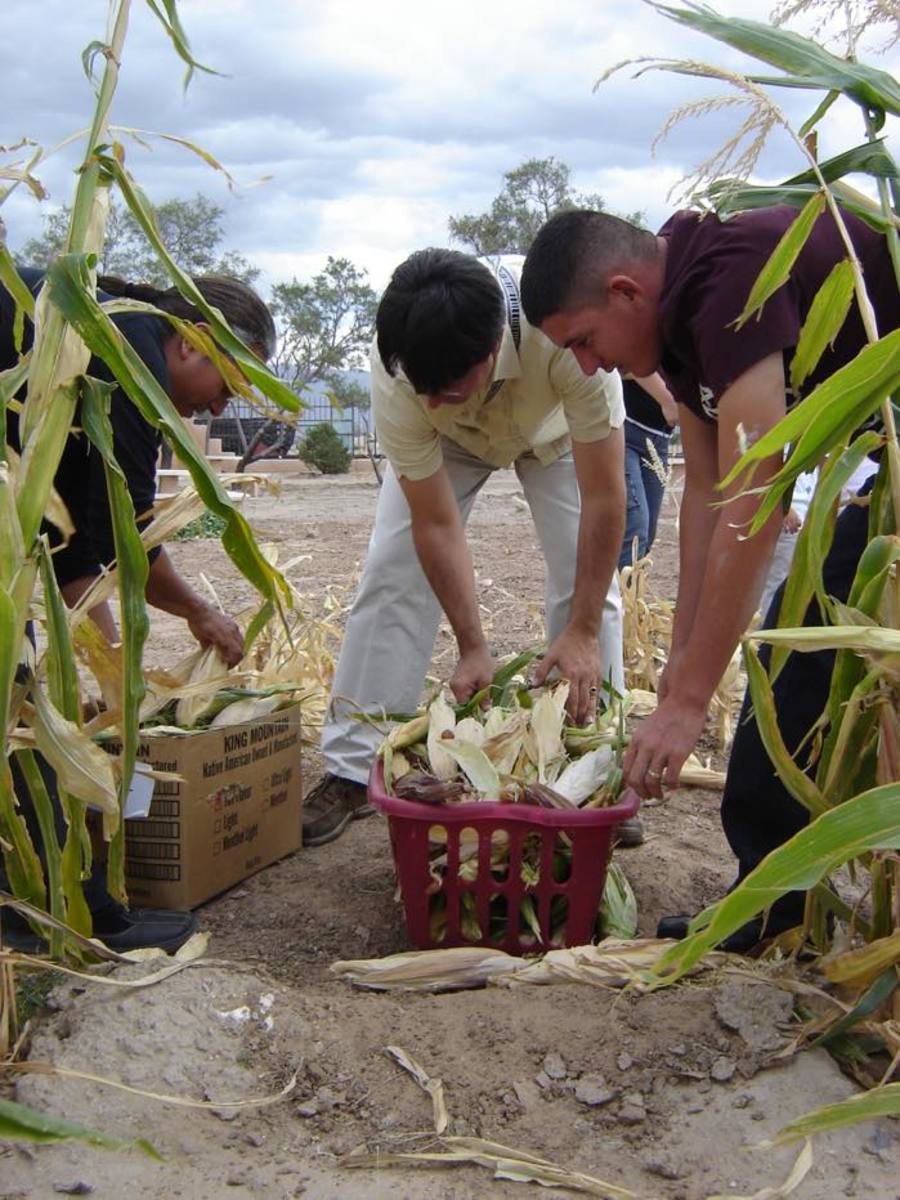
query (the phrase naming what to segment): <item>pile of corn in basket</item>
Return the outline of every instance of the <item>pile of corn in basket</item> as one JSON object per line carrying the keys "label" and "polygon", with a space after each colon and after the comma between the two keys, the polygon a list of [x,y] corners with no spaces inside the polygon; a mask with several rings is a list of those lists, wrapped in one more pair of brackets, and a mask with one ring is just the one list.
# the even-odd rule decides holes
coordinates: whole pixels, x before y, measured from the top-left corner
{"label": "pile of corn in basket", "polygon": [[[448,840],[440,816],[463,804],[471,817],[459,832],[458,863],[449,864],[461,880],[473,884],[485,871],[485,842],[475,805],[483,803],[496,813],[496,804],[572,813],[612,806],[621,800],[625,713],[630,702],[613,694],[607,707],[586,728],[567,725],[565,706],[569,690],[567,680],[530,690],[517,673],[529,656],[521,656],[499,671],[489,692],[494,703],[486,711],[476,702],[454,707],[439,693],[422,713],[394,728],[379,750],[385,794],[433,809],[434,819],[428,830],[428,928],[430,944],[444,944],[447,932]],[[518,921],[520,931],[534,940],[537,948],[547,945],[539,924],[536,901],[541,892],[540,871],[549,864],[538,832],[526,835],[516,856],[524,891],[515,913],[492,897],[488,912],[488,928],[484,928],[484,907],[479,911],[474,891],[461,892],[460,929],[466,942],[504,941],[507,921]],[[596,920],[595,934],[633,937],[637,926],[637,905],[624,873],[611,862]],[[495,828],[489,841],[490,874],[500,887],[511,869],[509,836]],[[554,840],[551,867],[554,884],[565,884],[572,870],[572,839],[560,829]],[[566,904],[562,896],[554,894],[550,908],[551,944],[562,943]]]}

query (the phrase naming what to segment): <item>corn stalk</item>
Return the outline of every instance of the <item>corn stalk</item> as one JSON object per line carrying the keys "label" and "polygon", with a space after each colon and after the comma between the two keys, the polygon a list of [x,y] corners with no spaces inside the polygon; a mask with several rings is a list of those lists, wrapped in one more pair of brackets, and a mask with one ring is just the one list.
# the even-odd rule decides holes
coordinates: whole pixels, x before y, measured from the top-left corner
{"label": "corn stalk", "polygon": [[[827,907],[846,917],[847,908],[824,885],[832,871],[846,863],[870,878],[871,919],[856,921],[856,934],[877,946],[879,974],[877,1001],[883,1011],[900,982],[897,848],[900,843],[900,670],[900,577],[900,458],[892,398],[900,386],[900,330],[879,329],[843,216],[846,207],[883,232],[900,287],[898,216],[890,204],[900,174],[879,135],[888,116],[900,116],[900,89],[891,75],[851,59],[840,59],[811,40],[758,22],[726,18],[689,0],[686,9],[653,3],[664,15],[738,49],[778,70],[776,75],[731,77],[738,88],[758,96],[762,87],[779,86],[823,91],[826,97],[793,139],[806,160],[806,170],[776,187],[754,187],[739,179],[715,180],[702,198],[722,215],[774,203],[795,204],[799,214],[759,276],[740,321],[750,318],[786,281],[819,213],[827,207],[839,228],[848,255],[827,280],[800,335],[791,370],[791,383],[803,383],[841,327],[854,298],[862,315],[867,342],[855,359],[821,384],[744,454],[722,486],[741,480],[750,490],[758,463],[779,450],[786,460],[775,477],[756,489],[761,501],[750,531],[755,533],[786,499],[799,473],[820,465],[819,483],[801,534],[775,630],[760,630],[745,640],[744,651],[758,727],[777,773],[790,794],[811,813],[811,825],[768,856],[728,897],[696,917],[690,937],[667,953],[647,977],[652,987],[680,980],[709,950],[788,891],[811,888],[806,923],[824,930]],[[781,741],[771,687],[788,654],[826,646],[837,653],[827,706],[811,735],[808,761],[795,760]],[[832,542],[841,489],[855,469],[873,449],[882,451],[879,472],[869,504],[869,539],[846,605],[826,595],[821,570]],[[858,105],[866,141],[819,165],[805,140],[840,94]],[[841,981],[849,988],[852,1017],[841,1022],[841,1035],[864,1017],[871,1020],[875,1002],[863,1004],[872,976],[851,973]],[[852,171],[864,171],[876,180],[877,203],[846,186],[841,177]],[[694,75],[728,76],[717,68],[667,62],[656,65]],[[816,598],[826,624],[819,628],[801,627],[808,604]],[[759,640],[773,644],[768,671],[755,650]],[[880,414],[882,430],[857,435],[861,425]]]}
{"label": "corn stalk", "polygon": [[[131,782],[138,744],[138,713],[145,690],[141,661],[148,625],[144,594],[149,563],[122,474],[115,460],[108,411],[110,386],[87,376],[91,355],[101,358],[140,413],[173,441],[206,505],[224,520],[223,544],[235,564],[261,594],[267,612],[283,613],[291,604],[291,590],[258,547],[249,526],[187,432],[169,398],[110,320],[110,308],[96,302],[96,257],[102,248],[111,187],[116,185],[182,294],[203,312],[212,336],[183,323],[175,325],[217,363],[232,385],[248,393],[251,383],[280,409],[298,410],[297,398],[261,364],[176,265],[161,239],[149,204],[125,168],[123,148],[113,140],[109,123],[133,0],[113,0],[105,38],[85,52],[86,73],[95,85],[96,102],[76,187],[65,251],[52,263],[36,304],[17,276],[9,251],[0,240],[0,280],[17,302],[16,338],[20,338],[25,313],[34,320],[34,347],[11,369],[0,373],[0,518],[4,531],[0,553],[0,725],[4,741],[0,765],[0,846],[13,895],[47,911],[80,934],[91,934],[91,920],[81,887],[90,869],[90,841],[85,822],[88,804],[100,810],[109,847],[108,884],[113,895],[125,900],[122,807]],[[113,524],[123,651],[121,655],[121,756],[111,759],[93,741],[82,725],[82,700],[72,642],[72,614],[68,614],[56,585],[41,527],[60,507],[51,486],[77,411],[80,426],[103,460]],[[173,0],[146,0],[188,71],[203,69],[193,58]],[[43,846],[39,857],[18,807],[10,762],[13,755],[36,812]],[[55,774],[67,830],[61,850],[53,830],[53,811],[34,751],[49,763]],[[43,193],[31,170],[41,157],[37,152],[26,169],[0,166],[0,204],[14,187],[25,183],[37,197]],[[19,414],[21,456],[7,446],[5,413],[24,388]],[[33,652],[27,630],[38,615],[42,623],[41,654]],[[49,945],[55,957],[72,948],[54,926]],[[41,582],[42,605],[34,605],[35,588]],[[102,63],[99,81],[92,78],[93,63]]]}

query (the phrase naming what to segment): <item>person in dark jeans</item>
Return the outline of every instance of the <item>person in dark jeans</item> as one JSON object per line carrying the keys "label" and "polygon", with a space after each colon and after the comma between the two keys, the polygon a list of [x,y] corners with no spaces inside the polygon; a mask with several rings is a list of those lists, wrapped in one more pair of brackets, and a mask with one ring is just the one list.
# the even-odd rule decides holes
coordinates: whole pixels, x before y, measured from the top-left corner
{"label": "person in dark jeans", "polygon": [[[755,281],[798,213],[787,205],[739,213],[723,223],[714,215],[679,211],[656,235],[608,215],[579,209],[550,218],[532,243],[523,272],[522,293],[524,311],[556,344],[570,347],[586,373],[613,366],[641,378],[659,369],[678,400],[685,459],[685,483],[680,522],[680,571],[671,650],[656,711],[637,725],[624,760],[625,782],[644,796],[661,797],[663,785],[676,786],[682,765],[703,730],[711,697],[755,611],[784,514],[777,510],[753,538],[743,534],[761,504],[759,492],[741,494],[741,484],[719,485],[747,446],[773,428],[798,396],[786,387],[790,363],[815,296],[847,251],[832,213],[818,217],[786,280],[751,320],[737,326]],[[723,800],[723,816],[741,877],[809,818],[781,789],[751,718],[739,727]],[[833,659],[795,653],[782,674],[776,696],[778,725],[789,748],[796,748],[826,704]],[[850,214],[843,214],[882,336],[900,327],[900,295],[884,236]],[[852,507],[838,520],[825,588],[846,597],[867,533]],[[856,303],[799,391],[801,397],[857,356],[869,339]],[[727,940],[727,949],[745,951],[796,923],[797,897],[787,898],[766,923],[751,922]],[[659,936],[684,937],[691,918],[681,915],[662,918]],[[781,451],[758,463],[754,484],[770,480],[783,464]],[[811,609],[806,620],[818,623],[819,614]]]}
{"label": "person in dark jeans", "polygon": [[[74,606],[116,554],[102,457],[78,430],[78,413],[66,444],[53,482],[67,509],[75,530],[64,544],[59,530],[47,521],[44,529],[54,549],[53,567],[65,603]],[[139,310],[114,314],[112,320],[183,416],[205,411],[221,413],[231,390],[215,363],[186,340],[166,318]],[[83,886],[96,936],[115,951],[154,945],[172,951],[185,941],[196,926],[191,913],[125,908],[110,897],[102,868],[96,868]],[[177,571],[161,546],[149,552],[150,567],[146,591],[147,603],[183,618],[201,645],[215,645],[229,666],[243,657],[243,634],[235,621],[199,595]],[[111,391],[110,414],[116,458],[122,470],[141,528],[154,501],[160,434],[118,385]],[[195,281],[208,302],[221,310],[236,331],[262,360],[274,351],[275,325],[267,308],[249,286],[225,276],[205,276]],[[102,276],[98,281],[99,299],[122,297],[147,301],[167,313],[205,328],[202,315],[173,288],[165,290]],[[10,293],[0,285],[0,371],[16,366],[20,356],[16,341],[16,306]],[[7,906],[0,909],[3,943],[25,951],[41,950],[43,942],[18,913]],[[44,858],[42,840],[29,792],[13,753],[10,760],[17,802],[39,854]],[[66,828],[54,773],[47,762],[36,756],[51,801],[60,845],[64,841]],[[118,631],[108,604],[92,607],[90,615],[109,641],[118,641]],[[17,411],[11,406],[7,412],[7,436],[12,449],[21,451]],[[43,271],[23,267],[17,270],[26,285],[36,296],[44,283]],[[115,383],[107,366],[92,358],[86,374]],[[30,350],[35,331],[26,317],[21,351]],[[6,872],[0,864],[0,889],[10,890]],[[19,668],[19,682],[29,684],[25,666]]]}
{"label": "person in dark jeans", "polygon": [[658,520],[665,489],[671,433],[678,420],[677,405],[658,374],[640,382],[629,378],[623,379],[623,392],[626,411],[625,432],[626,528],[618,566],[621,570],[649,553],[655,539]]}

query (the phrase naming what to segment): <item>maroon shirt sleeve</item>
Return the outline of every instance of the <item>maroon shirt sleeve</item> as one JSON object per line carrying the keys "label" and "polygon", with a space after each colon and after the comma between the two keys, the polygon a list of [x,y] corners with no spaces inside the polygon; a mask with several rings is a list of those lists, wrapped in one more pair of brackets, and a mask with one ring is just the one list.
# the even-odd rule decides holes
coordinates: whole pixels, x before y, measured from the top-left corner
{"label": "maroon shirt sleeve", "polygon": [[801,327],[801,313],[799,299],[790,280],[767,300],[762,310],[736,330],[735,323],[745,306],[754,283],[767,262],[771,246],[762,252],[751,247],[740,237],[717,248],[714,262],[702,285],[696,289],[695,304],[687,322],[696,357],[700,384],[710,390],[715,402],[743,374],[761,360],[776,352],[788,350],[796,345]]}

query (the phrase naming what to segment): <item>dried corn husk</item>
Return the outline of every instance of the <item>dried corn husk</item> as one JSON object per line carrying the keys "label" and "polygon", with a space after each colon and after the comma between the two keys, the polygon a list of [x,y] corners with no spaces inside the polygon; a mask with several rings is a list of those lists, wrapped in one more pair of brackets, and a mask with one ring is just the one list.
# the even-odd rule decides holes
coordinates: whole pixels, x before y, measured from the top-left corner
{"label": "dried corn husk", "polygon": [[176,705],[176,718],[179,725],[186,728],[192,728],[208,711],[216,694],[229,672],[228,667],[215,645],[211,645],[202,650]]}
{"label": "dried corn husk", "polygon": [[[608,937],[598,944],[549,951],[535,960],[517,957],[495,949],[474,946],[411,952],[373,959],[337,961],[330,968],[332,973],[357,987],[382,991],[438,992],[476,988],[491,984],[502,986],[539,985],[573,982],[605,987],[643,986],[643,977],[675,943],[668,939],[623,939]],[[696,967],[697,971],[716,967],[728,960],[724,953],[712,952]]]}
{"label": "dried corn husk", "polygon": [[248,722],[269,714],[275,711],[283,705],[285,697],[277,692],[267,696],[250,697],[236,701],[227,705],[214,716],[210,723],[210,728],[216,728]]}
{"label": "dried corn husk", "polygon": [[636,898],[625,873],[617,863],[611,861],[609,865],[600,910],[600,921],[605,936],[623,939],[633,939],[637,933],[638,923],[638,910]]}
{"label": "dried corn husk", "polygon": [[440,692],[428,707],[428,724],[427,745],[429,761],[433,774],[440,779],[449,780],[456,774],[457,766],[455,758],[446,751],[443,742],[446,735],[453,735],[456,725],[456,718],[454,710],[444,697]]}
{"label": "dried corn husk", "polygon": [[565,706],[569,692],[569,682],[564,680],[542,691],[532,708],[530,721],[524,741],[524,749],[537,769],[539,782],[553,784],[558,766],[566,756],[562,735],[564,726]]}
{"label": "dried corn husk", "polygon": [[615,763],[615,753],[612,747],[601,746],[570,762],[557,778],[553,789],[577,805],[588,799],[605,781],[610,769]]}

